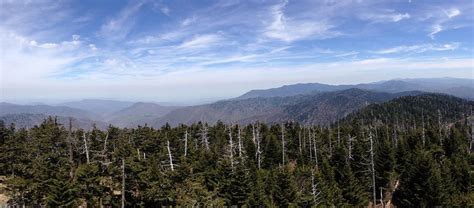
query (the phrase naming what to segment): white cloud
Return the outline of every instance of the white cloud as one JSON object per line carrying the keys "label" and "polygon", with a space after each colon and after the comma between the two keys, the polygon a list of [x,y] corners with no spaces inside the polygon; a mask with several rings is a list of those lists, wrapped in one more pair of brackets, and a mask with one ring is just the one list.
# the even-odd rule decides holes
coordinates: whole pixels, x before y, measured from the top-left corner
{"label": "white cloud", "polygon": [[94,45],[96,44],[89,44],[89,48],[93,51],[97,51],[99,49]]}
{"label": "white cloud", "polygon": [[184,19],[181,23],[181,26],[186,26],[190,25],[190,24],[195,22],[197,21],[197,17],[195,16],[192,17]]}
{"label": "white cloud", "polygon": [[72,40],[75,41],[79,41],[80,37],[80,35],[74,34],[72,36]]}
{"label": "white cloud", "polygon": [[409,19],[411,16],[407,13],[382,13],[378,14],[365,14],[361,15],[361,19],[366,20],[368,20],[374,22],[398,22],[402,20]]}
{"label": "white cloud", "polygon": [[453,9],[450,9],[446,11],[445,12],[449,19],[450,17],[450,19],[457,16],[461,14],[461,11],[456,8],[451,8]]}
{"label": "white cloud", "polygon": [[443,31],[443,26],[439,23],[435,23],[435,24],[431,26],[431,32],[429,33],[429,37],[432,39],[434,39],[436,34],[442,31]]}
{"label": "white cloud", "polygon": [[417,45],[405,46],[405,45],[376,51],[373,53],[382,54],[405,53],[421,53],[431,51],[442,51],[455,50],[459,48],[460,44],[458,43],[449,43],[445,44],[425,44]]}
{"label": "white cloud", "polygon": [[217,43],[218,43],[223,40],[223,37],[221,35],[215,34],[207,34],[205,35],[200,35],[196,36],[191,39],[185,41],[180,45],[177,47],[183,49],[197,48],[208,47]]}
{"label": "white cloud", "polygon": [[136,2],[132,2],[119,12],[119,13],[116,17],[109,20],[104,24],[100,28],[99,34],[105,37],[109,40],[121,40],[127,36],[132,29],[134,25],[134,17],[139,11],[145,2],[141,1]]}
{"label": "white cloud", "polygon": [[431,39],[435,39],[435,35],[445,30],[451,28],[448,26],[444,26],[450,21],[454,18],[460,15],[461,15],[461,11],[459,9],[455,8],[450,8],[452,9],[438,11],[431,14],[435,20],[434,21],[430,28],[430,33],[429,31],[428,35]]}
{"label": "white cloud", "polygon": [[45,44],[38,45],[38,47],[48,49],[54,48],[58,47],[58,44],[54,43],[43,43]]}
{"label": "white cloud", "polygon": [[271,9],[271,22],[264,31],[264,35],[270,38],[276,39],[288,42],[304,39],[322,39],[332,37],[339,35],[339,33],[330,30],[335,27],[324,20],[309,19],[296,19],[290,18],[286,16],[284,10],[288,2],[289,1],[285,1],[280,4],[275,5]]}

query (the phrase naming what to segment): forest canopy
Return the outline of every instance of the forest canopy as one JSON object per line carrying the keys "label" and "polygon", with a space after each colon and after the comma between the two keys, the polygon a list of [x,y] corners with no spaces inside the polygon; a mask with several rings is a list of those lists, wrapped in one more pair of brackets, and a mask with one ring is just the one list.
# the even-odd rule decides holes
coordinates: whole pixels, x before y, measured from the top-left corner
{"label": "forest canopy", "polygon": [[303,125],[291,121],[275,124],[254,123],[242,126],[219,122],[215,124],[198,123],[173,127],[166,125],[158,129],[145,126],[134,128],[118,128],[110,126],[104,131],[95,128],[89,131],[71,129],[68,124],[59,124],[54,117],[48,118],[40,125],[30,129],[16,129],[14,125],[0,123],[0,175],[5,188],[1,191],[9,196],[8,205],[40,205],[49,207],[86,205],[92,207],[205,206],[244,206],[275,207],[350,206],[361,207],[375,204],[394,205],[399,207],[468,206],[474,205],[473,182],[472,112],[473,102],[447,96],[435,95],[402,97],[386,103],[371,105],[329,126],[317,126]]}

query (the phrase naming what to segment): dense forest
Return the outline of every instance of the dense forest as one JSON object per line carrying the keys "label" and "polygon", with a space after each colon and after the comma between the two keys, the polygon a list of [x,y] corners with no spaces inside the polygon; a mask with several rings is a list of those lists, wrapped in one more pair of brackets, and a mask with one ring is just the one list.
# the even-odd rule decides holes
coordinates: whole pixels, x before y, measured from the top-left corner
{"label": "dense forest", "polygon": [[30,129],[16,129],[14,124],[0,123],[0,181],[5,187],[4,193],[9,194],[9,205],[45,206],[49,207],[86,205],[90,207],[121,207],[199,206],[204,207],[240,206],[259,207],[311,207],[344,206],[365,207],[373,205],[394,205],[400,207],[428,207],[441,206],[468,207],[474,205],[474,163],[472,126],[474,102],[443,95],[426,95],[401,97],[386,103],[370,105],[328,126],[301,125],[291,121],[275,124],[254,123],[244,126],[235,125],[218,122],[214,124],[198,123],[173,127],[167,124],[158,129],[146,126],[122,129],[110,126],[105,132],[96,128],[89,131],[71,129],[68,124],[60,124],[51,116],[40,125]]}

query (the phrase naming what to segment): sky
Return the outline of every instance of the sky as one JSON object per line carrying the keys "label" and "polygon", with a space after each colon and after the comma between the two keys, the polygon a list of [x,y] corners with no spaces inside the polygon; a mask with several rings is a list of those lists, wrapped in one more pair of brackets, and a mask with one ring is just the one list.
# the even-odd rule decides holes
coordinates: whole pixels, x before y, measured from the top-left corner
{"label": "sky", "polygon": [[474,1],[416,0],[391,1],[369,0],[284,0],[280,1],[246,0],[213,1],[205,0],[135,0],[131,1],[109,0],[0,0],[0,101],[69,100],[91,98],[169,102],[200,102],[238,96],[249,90],[276,87],[287,84],[317,82],[331,84],[351,84],[399,78],[444,77],[474,78]]}

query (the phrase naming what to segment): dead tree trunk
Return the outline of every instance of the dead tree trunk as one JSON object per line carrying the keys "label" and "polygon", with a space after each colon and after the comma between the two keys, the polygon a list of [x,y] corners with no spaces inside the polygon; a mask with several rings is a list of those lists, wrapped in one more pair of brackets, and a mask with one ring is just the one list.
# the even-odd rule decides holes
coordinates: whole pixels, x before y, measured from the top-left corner
{"label": "dead tree trunk", "polygon": [[84,148],[85,146],[86,160],[87,164],[90,164],[89,149],[88,150],[87,140],[85,132],[83,134]]}
{"label": "dead tree trunk", "polygon": [[425,141],[426,143],[425,138],[425,128],[424,117],[423,108],[422,110],[422,138],[423,148],[425,145]]}
{"label": "dead tree trunk", "polygon": [[74,157],[72,135],[72,118],[69,118],[69,124],[68,139],[69,157],[70,168],[70,172],[69,174],[71,179],[74,178]]}
{"label": "dead tree trunk", "polygon": [[123,157],[122,160],[122,183],[121,200],[121,207],[124,208],[125,208],[125,176],[126,178],[125,173],[125,161]]}
{"label": "dead tree trunk", "polygon": [[354,138],[355,140],[356,136],[352,137],[349,133],[348,138],[348,155],[347,160],[348,162],[353,159],[352,154],[352,143]]}
{"label": "dead tree trunk", "polygon": [[312,143],[313,141],[311,133],[311,131],[308,127],[308,138],[309,142],[308,140],[309,144],[309,157],[311,162],[313,159],[313,149],[312,151],[313,145]]}
{"label": "dead tree trunk", "polygon": [[301,138],[302,140],[301,135],[301,126],[300,129],[298,133],[299,147],[299,152],[301,155],[302,151],[302,142]]}
{"label": "dead tree trunk", "polygon": [[260,140],[260,136],[259,132],[258,127],[256,129],[253,125],[254,139],[254,141],[256,145],[256,150],[255,154],[257,161],[257,166],[259,170],[261,167],[261,157]]}
{"label": "dead tree trunk", "polygon": [[438,135],[441,142],[442,136],[442,131],[441,116],[441,112],[438,108],[437,113],[438,111]]}
{"label": "dead tree trunk", "polygon": [[284,132],[285,134],[284,124],[281,124],[281,132],[282,148],[282,165],[285,165],[285,137]]}
{"label": "dead tree trunk", "polygon": [[188,143],[188,132],[187,129],[185,132],[185,136],[184,140],[185,140],[184,155],[185,159],[187,156],[187,151],[188,147],[187,149]]}
{"label": "dead tree trunk", "polygon": [[332,138],[332,132],[330,128],[329,129],[329,135],[328,133],[329,141],[329,158],[331,158],[333,154]]}
{"label": "dead tree trunk", "polygon": [[[318,154],[317,147],[316,139],[316,135],[314,131],[314,129],[312,133],[313,143],[314,151],[315,159],[316,169],[319,170]],[[311,133],[311,128],[310,131]]]}
{"label": "dead tree trunk", "polygon": [[138,160],[141,160],[141,157],[140,150],[141,149],[137,148],[137,156]]}
{"label": "dead tree trunk", "polygon": [[108,130],[107,132],[104,140],[104,144],[102,154],[104,154],[105,155],[107,151],[107,145],[109,134]]}
{"label": "dead tree trunk", "polygon": [[255,145],[256,143],[256,135],[255,128],[255,124],[252,124],[252,140]]}
{"label": "dead tree trunk", "polygon": [[230,157],[232,172],[233,170],[234,165],[233,156],[233,142],[232,133],[232,129],[233,128],[229,127],[229,149]]}
{"label": "dead tree trunk", "polygon": [[471,136],[470,134],[471,138],[470,140],[469,151],[467,152],[472,153],[474,142],[474,118],[472,114],[472,107],[471,110],[471,117],[469,123],[470,121],[471,131]]}
{"label": "dead tree trunk", "polygon": [[318,184],[316,182],[315,184],[314,175],[314,171],[311,171],[311,179],[312,191],[313,201],[316,206],[320,203],[319,196],[321,192],[317,189]]}
{"label": "dead tree trunk", "polygon": [[374,155],[373,138],[371,133],[369,133],[370,144],[370,148],[371,166],[372,181],[373,191],[373,207],[375,208],[376,206],[376,191],[375,176],[375,172]]}
{"label": "dead tree trunk", "polygon": [[169,157],[169,164],[172,171],[174,171],[174,166],[171,152],[170,147],[170,143],[168,139],[167,144],[167,149]]}
{"label": "dead tree trunk", "polygon": [[340,131],[339,120],[337,123],[337,145],[341,144],[340,143]]}
{"label": "dead tree trunk", "polygon": [[242,157],[242,147],[241,134],[241,130],[239,125],[238,128],[238,145],[239,153],[239,157]]}
{"label": "dead tree trunk", "polygon": [[209,151],[209,147],[208,134],[208,130],[206,125],[203,125],[203,128],[201,134],[201,138],[203,143],[204,143],[206,150],[207,151]]}

